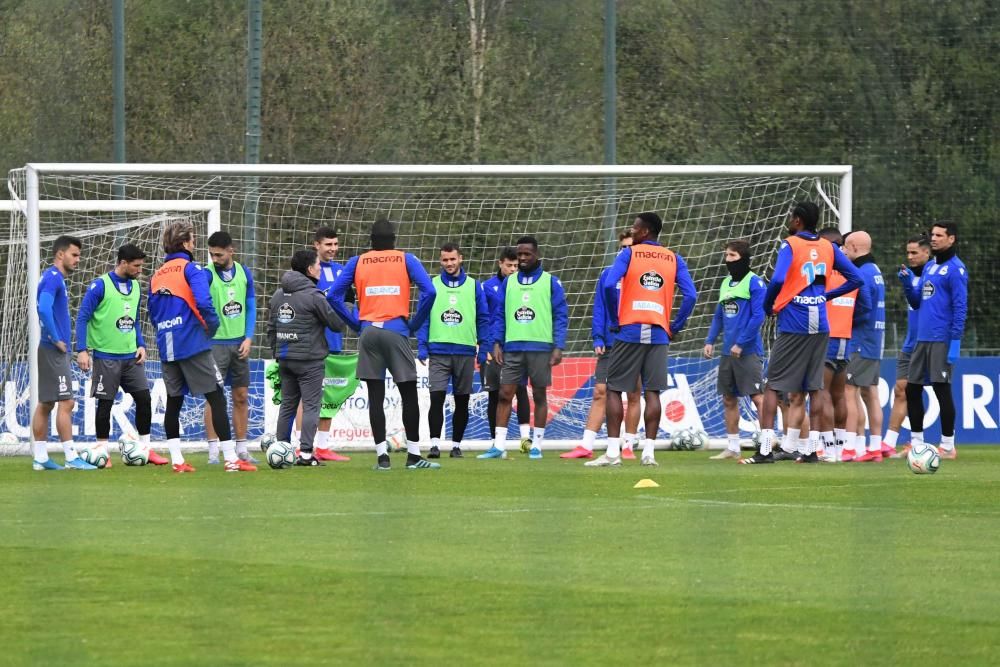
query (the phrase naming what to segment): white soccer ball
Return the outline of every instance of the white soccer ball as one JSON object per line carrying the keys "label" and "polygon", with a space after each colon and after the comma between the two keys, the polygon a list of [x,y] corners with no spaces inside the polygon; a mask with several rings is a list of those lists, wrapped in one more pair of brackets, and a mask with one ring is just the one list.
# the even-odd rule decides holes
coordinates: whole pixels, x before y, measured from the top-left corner
{"label": "white soccer ball", "polygon": [[761,431],[755,431],[751,437],[751,443],[754,448],[759,450],[761,442]]}
{"label": "white soccer ball", "polygon": [[386,442],[390,451],[400,452],[406,449],[407,443],[405,432],[401,429],[396,429],[386,435]]}
{"label": "white soccer ball", "polygon": [[698,429],[690,429],[691,441],[690,448],[693,450],[703,449],[709,443],[709,436],[705,431]]}
{"label": "white soccer ball", "polygon": [[261,439],[259,444],[262,452],[266,453],[272,444],[277,443],[277,437],[273,434],[265,434]]}
{"label": "white soccer ball", "polygon": [[275,441],[266,449],[266,459],[269,466],[273,469],[281,469],[291,467],[295,462],[295,452],[293,447],[287,442]]}
{"label": "white soccer ball", "polygon": [[81,459],[90,464],[102,469],[106,467],[109,461],[109,454],[107,450],[104,446],[94,446],[85,448],[78,450],[78,454]]}
{"label": "white soccer ball", "polygon": [[16,435],[8,431],[4,431],[6,432],[0,433],[0,446],[13,446],[19,444],[19,440]]}
{"label": "white soccer ball", "polygon": [[123,438],[118,441],[122,460],[125,465],[134,466],[143,466],[147,464],[149,459],[149,450],[144,442]]}
{"label": "white soccer ball", "polygon": [[934,446],[925,444],[919,447],[911,447],[907,455],[907,465],[911,472],[915,474],[932,474],[936,472],[940,466],[941,459],[938,450]]}
{"label": "white soccer ball", "polygon": [[672,449],[678,451],[685,451],[693,449],[694,439],[695,437],[690,428],[683,428],[671,434],[670,443]]}

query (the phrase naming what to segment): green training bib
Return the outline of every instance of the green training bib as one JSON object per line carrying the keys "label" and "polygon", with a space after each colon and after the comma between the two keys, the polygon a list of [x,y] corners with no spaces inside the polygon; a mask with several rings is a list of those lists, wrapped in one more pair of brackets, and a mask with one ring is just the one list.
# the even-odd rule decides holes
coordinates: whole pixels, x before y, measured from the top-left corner
{"label": "green training bib", "polygon": [[430,316],[428,341],[432,343],[446,343],[473,346],[477,344],[475,280],[468,276],[460,287],[447,287],[439,275],[433,278],[432,282],[436,290],[436,295]]}
{"label": "green training bib", "polygon": [[720,287],[719,298],[719,302],[724,302],[736,299],[750,300],[750,286],[752,279],[758,277],[752,272],[748,272],[739,283],[735,285],[731,285],[731,278],[724,278]]}
{"label": "green training bib", "polygon": [[538,280],[529,285],[521,284],[517,279],[517,274],[513,274],[507,281],[505,296],[505,313],[506,325],[505,342],[530,342],[553,343],[552,284],[552,276],[544,270]]}
{"label": "green training bib", "polygon": [[124,354],[135,353],[137,349],[136,320],[140,299],[140,288],[138,280],[129,280],[130,288],[129,294],[122,294],[108,273],[101,277],[104,285],[104,296],[87,325],[87,337],[88,347],[98,351],[110,354]]}
{"label": "green training bib", "polygon": [[234,275],[232,280],[228,282],[224,281],[214,264],[209,264],[209,268],[213,273],[213,279],[210,288],[211,297],[220,321],[219,328],[214,336],[214,340],[229,340],[245,337],[246,329],[246,310],[247,280],[245,271],[239,263],[234,262]]}

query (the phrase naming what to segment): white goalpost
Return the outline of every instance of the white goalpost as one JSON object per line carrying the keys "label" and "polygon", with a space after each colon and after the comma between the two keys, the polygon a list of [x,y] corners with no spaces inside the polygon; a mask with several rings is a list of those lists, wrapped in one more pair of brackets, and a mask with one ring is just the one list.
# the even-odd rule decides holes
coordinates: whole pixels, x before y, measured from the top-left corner
{"label": "white goalpost", "polygon": [[[698,304],[683,334],[671,344],[670,389],[662,395],[661,436],[685,425],[703,428],[713,437],[721,436],[721,403],[715,393],[716,363],[699,359],[723,275],[722,248],[726,241],[742,237],[752,245],[754,271],[769,275],[789,210],[796,201],[811,200],[820,206],[823,224],[851,230],[852,167],[845,165],[693,165],[573,166],[499,165],[308,165],[44,163],[12,171],[8,177],[10,228],[0,240],[0,265],[7,265],[7,282],[0,300],[4,315],[0,337],[0,378],[3,382],[0,428],[23,437],[36,384],[33,352],[39,342],[34,294],[49,242],[61,233],[84,237],[84,261],[71,284],[78,301],[86,284],[113,263],[112,251],[126,241],[137,242],[149,256],[144,284],[161,259],[159,232],[170,219],[194,219],[201,253],[212,230],[225,229],[235,240],[238,260],[252,269],[256,285],[258,325],[252,358],[251,438],[261,436],[274,418],[263,373],[271,355],[262,342],[267,303],[293,251],[311,245],[313,232],[320,225],[338,230],[341,262],[367,249],[371,222],[385,216],[397,226],[397,248],[416,254],[432,277],[439,271],[438,248],[448,240],[461,245],[466,273],[483,281],[495,273],[498,252],[525,233],[538,237],[544,266],[562,281],[571,313],[563,365],[555,368],[546,441],[569,448],[581,435],[590,404],[594,355],[590,335],[591,306],[597,277],[617,252],[617,236],[640,211],[656,211],[665,222],[661,242],[685,257],[699,292]],[[371,448],[366,390],[363,384],[335,417],[330,439],[336,448]],[[466,442],[472,449],[487,445],[486,400],[477,375]],[[200,410],[189,410],[181,425],[191,444],[200,444]],[[401,422],[398,396],[391,385],[386,400],[389,429]],[[753,430],[755,418],[748,400],[740,424],[746,434]],[[427,389],[421,379],[422,431],[426,437]],[[86,403],[76,423],[85,439]],[[345,352],[356,350],[356,336],[345,336]],[[451,431],[448,413],[444,438]]]}

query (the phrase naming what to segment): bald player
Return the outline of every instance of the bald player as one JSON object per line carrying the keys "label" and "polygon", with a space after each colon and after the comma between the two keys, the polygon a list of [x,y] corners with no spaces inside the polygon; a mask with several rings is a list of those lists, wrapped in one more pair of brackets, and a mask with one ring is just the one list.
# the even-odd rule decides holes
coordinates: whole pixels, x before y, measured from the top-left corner
{"label": "bald player", "polygon": [[[856,420],[855,462],[882,462],[881,439],[883,415],[878,393],[879,369],[884,347],[885,319],[885,289],[882,274],[872,255],[872,239],[866,231],[854,231],[844,237],[844,250],[863,277],[864,283],[858,292],[865,291],[872,307],[863,319],[859,319],[854,323],[850,346],[850,355],[846,373],[846,396],[848,412],[847,428],[851,429]],[[864,431],[864,415],[860,409],[859,396],[867,413],[870,426],[870,435],[865,448]]]}

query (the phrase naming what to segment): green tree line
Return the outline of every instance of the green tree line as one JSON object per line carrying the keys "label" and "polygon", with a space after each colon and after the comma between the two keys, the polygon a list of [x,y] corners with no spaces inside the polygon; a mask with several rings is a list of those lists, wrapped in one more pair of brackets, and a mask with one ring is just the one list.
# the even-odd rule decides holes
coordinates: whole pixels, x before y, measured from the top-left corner
{"label": "green tree line", "polygon": [[[901,261],[904,238],[938,219],[956,220],[960,227],[960,252],[972,274],[967,348],[1000,350],[1000,309],[992,300],[1000,205],[1000,148],[998,142],[1000,6],[986,0],[840,0],[620,0],[618,6],[618,162],[622,164],[748,163],[854,164],[854,226],[873,233],[876,256],[887,274]],[[599,0],[303,0],[265,3],[262,161],[277,163],[600,163],[603,158],[603,2]],[[126,2],[127,158],[137,162],[242,162],[244,144],[246,3],[242,0]],[[6,170],[33,161],[109,161],[112,157],[111,11],[107,0],[0,0],[0,165]],[[906,323],[902,297],[893,280],[888,280],[889,331]],[[488,37],[480,52],[470,36],[470,8],[475,6]]]}

